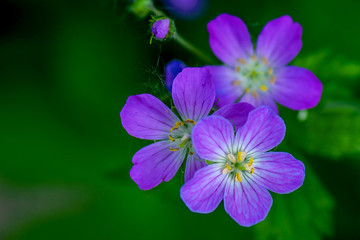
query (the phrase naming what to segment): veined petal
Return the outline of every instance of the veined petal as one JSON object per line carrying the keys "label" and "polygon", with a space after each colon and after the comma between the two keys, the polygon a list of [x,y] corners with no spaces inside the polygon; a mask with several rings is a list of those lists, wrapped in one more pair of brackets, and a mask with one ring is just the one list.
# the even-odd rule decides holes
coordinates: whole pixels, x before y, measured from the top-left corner
{"label": "veined petal", "polygon": [[234,140],[234,129],[231,122],[222,117],[218,116],[212,116],[205,118],[196,124],[192,131],[192,142],[195,150],[202,159],[213,161],[221,162],[226,159],[227,154],[232,153],[232,147]]}
{"label": "veined petal", "polygon": [[211,77],[214,83],[216,94],[216,98],[220,100],[217,102],[216,106],[220,107],[220,108],[228,104],[234,103],[241,95],[244,91],[240,85],[236,84],[239,79],[235,71],[231,68],[227,66],[205,66],[210,71]]}
{"label": "veined petal", "polygon": [[267,23],[260,34],[257,41],[257,45],[256,52],[259,57],[265,57],[268,61],[271,66],[275,67],[279,67],[283,66],[287,64],[297,55],[300,50],[302,46],[301,36],[302,34],[302,26],[298,23],[294,23],[290,16],[283,16]]}
{"label": "veined petal", "polygon": [[213,20],[208,23],[207,27],[209,34],[209,38],[210,46],[215,55],[224,63],[230,66],[235,66],[238,58],[244,59],[248,59],[253,53],[253,48],[251,40],[250,35],[246,26],[242,20],[238,17],[227,14],[221,14]]}
{"label": "veined petal", "polygon": [[213,115],[221,116],[227,119],[235,126],[235,130],[236,130],[243,126],[247,120],[250,112],[255,109],[251,104],[245,103],[232,103],[234,104],[230,104],[226,105],[215,112],[214,113]]}
{"label": "veined petal", "polygon": [[126,103],[120,113],[121,121],[123,126],[129,134],[135,137],[143,139],[155,140],[168,139],[169,130],[173,127],[175,122],[179,121],[175,114],[163,103],[155,97],[149,94],[142,94],[140,95],[135,95],[128,98]]}
{"label": "veined petal", "polygon": [[268,107],[263,106],[256,109],[250,112],[248,119],[246,123],[243,127],[238,130],[235,138],[235,142],[234,146],[237,151],[244,151],[248,154],[260,153],[265,152],[277,146],[283,140],[285,133],[285,125],[283,120]]}
{"label": "veined petal", "polygon": [[273,96],[267,93],[258,93],[256,97],[251,93],[247,93],[241,98],[240,102],[244,102],[248,103],[252,105],[256,108],[257,107],[263,106],[267,106],[271,108],[277,115],[278,113],[278,109],[276,104],[274,100],[273,101]]}
{"label": "veined petal", "polygon": [[187,158],[185,170],[184,181],[186,182],[192,179],[196,172],[198,170],[203,167],[207,165],[205,161],[205,160],[200,159],[200,158],[197,153],[195,153],[192,155],[189,154]]}
{"label": "veined petal", "polygon": [[224,204],[225,210],[239,225],[248,227],[253,225],[265,219],[271,207],[272,203],[272,198],[269,192],[265,188],[258,184],[254,181],[248,176],[244,175],[242,182],[237,182],[234,180],[228,182],[224,194]]}
{"label": "veined petal", "polygon": [[276,77],[276,80],[273,87],[275,100],[281,104],[289,108],[296,110],[302,110],[311,108],[316,106],[320,100],[322,92],[322,85],[318,78],[310,71],[306,69],[299,67],[293,66],[289,66],[280,70]]}
{"label": "veined petal", "polygon": [[172,90],[172,85],[175,78],[186,66],[183,62],[179,60],[173,59],[165,66],[165,83],[167,88],[170,92],[171,94]]}
{"label": "veined petal", "polygon": [[175,106],[182,118],[197,121],[204,117],[208,115],[209,112],[213,106],[215,98],[215,91],[213,83],[210,74],[208,70],[204,68],[185,68],[182,72],[178,74],[173,83],[172,95]]}
{"label": "veined petal", "polygon": [[180,191],[180,196],[186,205],[191,211],[199,213],[209,213],[215,210],[223,198],[224,190],[227,180],[228,174],[222,174],[223,164],[219,164],[215,163],[207,166],[198,170],[193,178],[189,181],[184,184]]}
{"label": "veined petal", "polygon": [[304,164],[300,161],[294,158],[291,154],[282,152],[267,152],[263,153],[255,158],[253,164],[255,171],[252,175],[255,181],[262,185],[271,191],[278,193],[289,193],[299,188],[303,183],[305,175],[305,169]]}
{"label": "veined petal", "polygon": [[130,173],[131,178],[137,183],[140,189],[145,190],[151,189],[159,184],[163,181],[167,181],[171,180],[176,173],[180,167],[184,159],[186,154],[185,150],[174,151],[170,151],[169,147],[174,147],[171,142],[166,140],[154,143],[141,149],[134,155],[133,160],[134,165],[131,170]]}

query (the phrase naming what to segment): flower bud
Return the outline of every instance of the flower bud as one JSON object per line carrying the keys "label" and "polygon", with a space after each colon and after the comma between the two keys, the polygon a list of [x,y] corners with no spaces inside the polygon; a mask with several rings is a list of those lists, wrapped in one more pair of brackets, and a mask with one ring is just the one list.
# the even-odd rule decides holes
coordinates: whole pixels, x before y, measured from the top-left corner
{"label": "flower bud", "polygon": [[169,31],[170,23],[170,19],[168,18],[163,18],[165,19],[161,19],[154,22],[152,26],[152,33],[155,37],[159,39],[163,39],[168,35]]}

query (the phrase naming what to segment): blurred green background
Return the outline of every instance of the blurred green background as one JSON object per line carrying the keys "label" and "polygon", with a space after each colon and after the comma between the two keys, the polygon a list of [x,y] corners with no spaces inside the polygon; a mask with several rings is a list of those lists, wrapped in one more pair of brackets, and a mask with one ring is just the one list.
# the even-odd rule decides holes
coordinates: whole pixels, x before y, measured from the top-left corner
{"label": "blurred green background", "polygon": [[292,64],[308,68],[318,76],[324,85],[323,99],[316,108],[308,110],[306,120],[299,120],[298,113],[281,107],[280,113],[287,125],[287,133],[284,141],[276,150],[290,152],[306,164],[306,178],[303,187],[288,195],[273,194],[274,204],[266,220],[250,228],[239,227],[225,212],[222,205],[213,213],[205,215],[190,213],[179,197],[179,190],[182,184],[181,174],[177,174],[172,180],[149,191],[141,191],[129,177],[132,155],[149,142],[133,138],[122,128],[119,113],[129,95],[147,92],[159,96],[164,94],[162,83],[164,64],[173,58],[182,59],[188,66],[202,66],[202,62],[172,41],[148,43],[150,38],[148,19],[139,19],[126,10],[131,1],[101,0],[54,1],[44,0],[9,0],[0,2],[0,232],[0,239],[216,239],[359,239],[360,167],[360,4],[358,0],[328,1],[305,0],[299,1],[240,1],[209,1],[203,15],[190,21],[175,18],[178,32],[211,55],[206,27],[208,21],[225,12],[241,17],[247,24],[254,41],[266,22],[285,14],[290,15],[303,26],[303,49]]}

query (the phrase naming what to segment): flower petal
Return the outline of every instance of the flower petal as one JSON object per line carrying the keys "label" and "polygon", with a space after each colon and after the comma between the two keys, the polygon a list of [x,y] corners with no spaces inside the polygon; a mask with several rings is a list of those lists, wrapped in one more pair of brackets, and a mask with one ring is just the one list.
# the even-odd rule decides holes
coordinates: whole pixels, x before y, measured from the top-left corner
{"label": "flower petal", "polygon": [[255,170],[253,174],[254,180],[265,187],[271,191],[278,193],[289,193],[299,188],[303,183],[305,175],[305,169],[304,164],[300,161],[294,158],[291,154],[282,152],[268,152],[260,155],[255,158],[253,164]]}
{"label": "flower petal", "polygon": [[297,110],[302,110],[314,107],[317,105],[320,100],[322,92],[322,85],[318,78],[310,71],[306,69],[300,67],[292,66],[281,69],[277,76],[273,87],[274,91],[274,97],[276,101],[285,106],[292,109]]}
{"label": "flower petal", "polygon": [[213,80],[216,92],[216,96],[219,100],[216,105],[220,108],[228,104],[234,103],[240,97],[244,90],[240,87],[242,86],[233,84],[239,79],[236,73],[232,68],[225,66],[205,66],[210,72],[212,80]]}
{"label": "flower petal", "polygon": [[302,26],[298,23],[294,23],[290,16],[283,16],[267,23],[260,34],[257,41],[257,45],[256,52],[259,57],[265,57],[268,61],[271,66],[275,67],[279,67],[283,66],[287,64],[297,55],[300,50],[302,46],[301,36],[302,34]]}
{"label": "flower petal", "polygon": [[128,98],[126,103],[120,113],[121,121],[123,126],[129,134],[135,137],[143,139],[155,140],[168,139],[169,130],[173,127],[175,122],[179,121],[175,114],[163,103],[155,97],[149,94],[142,94],[140,95],[135,95]]}
{"label": "flower petal", "polygon": [[271,95],[267,93],[257,93],[257,97],[253,97],[255,96],[251,93],[247,93],[241,98],[240,102],[244,102],[248,103],[252,105],[256,108],[262,106],[267,106],[271,108],[277,115],[278,113],[278,109],[276,104]]}
{"label": "flower petal", "polygon": [[196,171],[205,166],[206,166],[206,164],[205,160],[200,159],[200,158],[197,153],[195,153],[192,155],[189,154],[187,158],[185,170],[184,181],[186,182],[192,179],[196,172]]}
{"label": "flower petal", "polygon": [[206,159],[212,161],[218,161],[222,162],[226,158],[227,154],[232,153],[232,147],[234,140],[234,129],[231,122],[222,117],[218,116],[210,116],[212,117],[205,118],[195,125],[192,131],[192,142],[195,150],[202,159]]}
{"label": "flower petal", "polygon": [[243,126],[247,120],[250,112],[255,109],[253,106],[247,103],[232,103],[234,104],[229,104],[223,107],[216,111],[213,115],[221,116],[227,119],[235,126],[235,130],[236,130]]}
{"label": "flower petal", "polygon": [[180,167],[186,155],[186,151],[182,150],[177,151],[173,152],[169,150],[170,147],[174,147],[171,142],[167,141],[159,141],[141,149],[134,155],[133,160],[134,165],[131,170],[130,173],[131,178],[137,183],[140,189],[145,190],[151,189],[159,184],[163,181],[167,181],[171,180],[176,173]]}
{"label": "flower petal", "polygon": [[237,131],[234,147],[235,147],[236,151],[244,151],[248,154],[251,154],[265,152],[273,148],[279,144],[283,140],[285,133],[285,126],[284,121],[269,108],[264,106],[256,109],[250,113],[247,121],[245,125]]}
{"label": "flower petal", "polygon": [[224,197],[224,204],[225,210],[239,225],[248,227],[253,225],[265,219],[271,207],[272,203],[272,198],[269,192],[265,188],[253,181],[250,177],[244,175],[242,182],[235,182],[235,180],[229,181],[225,188]]}
{"label": "flower petal", "polygon": [[155,37],[159,39],[161,39],[165,38],[169,31],[170,20],[167,18],[163,19],[161,19],[156,21],[152,26],[152,32]]}
{"label": "flower petal", "polygon": [[175,78],[186,66],[183,62],[179,60],[173,59],[165,66],[165,84],[170,93],[172,92],[172,85]]}
{"label": "flower petal", "polygon": [[216,208],[222,200],[227,179],[226,180],[227,174],[222,174],[222,169],[223,164],[216,164],[216,163],[207,166],[197,171],[194,177],[189,181],[184,184],[180,191],[180,196],[186,205],[191,211],[199,213],[209,213],[215,210]]}
{"label": "flower petal", "polygon": [[238,17],[227,14],[221,14],[213,20],[208,23],[207,27],[209,34],[209,38],[210,46],[215,55],[224,63],[230,66],[235,66],[237,63],[237,59],[241,58],[244,59],[248,59],[253,53],[253,48],[251,40],[250,35],[246,26],[242,20]]}
{"label": "flower petal", "polygon": [[178,74],[173,83],[172,95],[175,106],[182,118],[197,121],[206,116],[207,116],[209,112],[213,106],[215,99],[215,91],[214,87],[209,71],[205,68],[185,68],[182,72]]}

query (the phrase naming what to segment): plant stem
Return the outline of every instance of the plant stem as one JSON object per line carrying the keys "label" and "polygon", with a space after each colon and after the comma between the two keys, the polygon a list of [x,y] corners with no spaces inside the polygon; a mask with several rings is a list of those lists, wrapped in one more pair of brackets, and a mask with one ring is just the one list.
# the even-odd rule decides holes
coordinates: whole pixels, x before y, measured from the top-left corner
{"label": "plant stem", "polygon": [[176,32],[173,36],[175,41],[183,47],[190,52],[195,55],[205,63],[213,65],[214,64],[216,64],[213,60],[212,58],[205,54],[193,45],[188,41],[182,37],[177,33]]}

